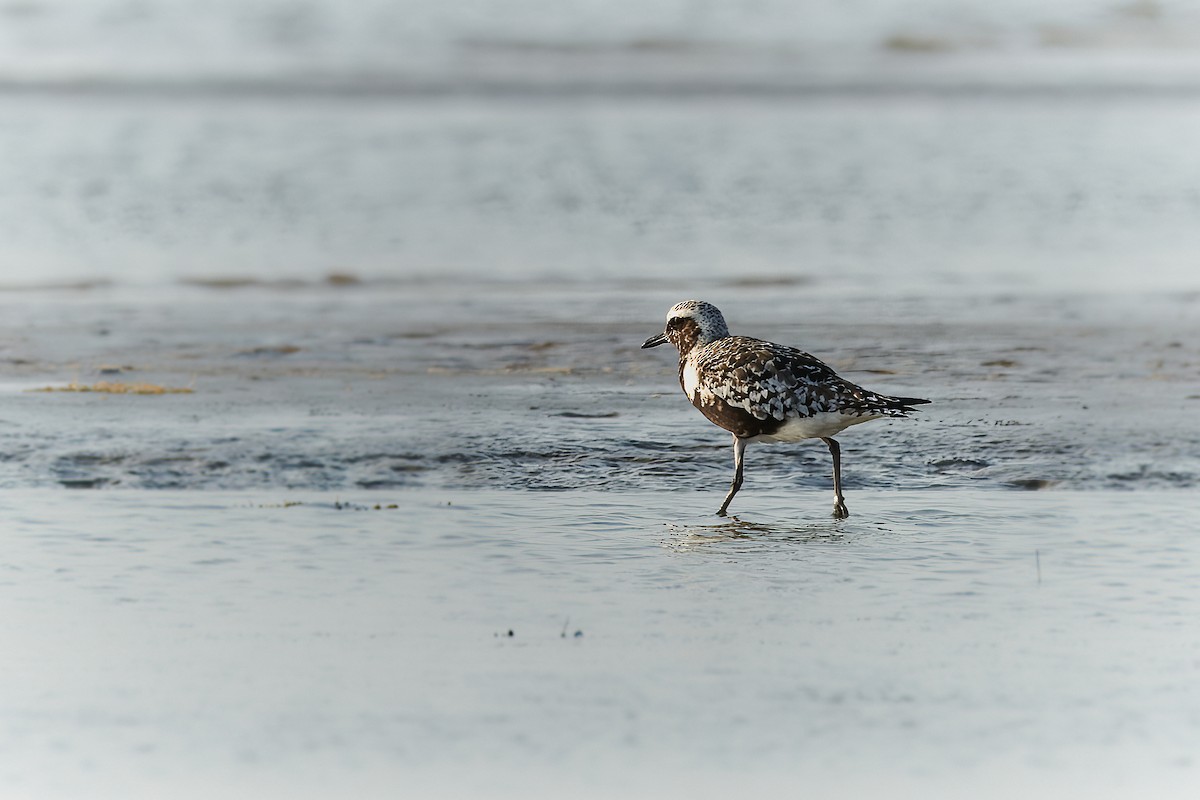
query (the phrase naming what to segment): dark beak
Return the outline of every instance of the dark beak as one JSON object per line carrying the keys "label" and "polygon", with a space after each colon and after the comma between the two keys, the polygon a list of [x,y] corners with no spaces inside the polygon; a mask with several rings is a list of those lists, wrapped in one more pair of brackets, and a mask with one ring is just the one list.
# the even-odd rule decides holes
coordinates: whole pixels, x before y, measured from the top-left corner
{"label": "dark beak", "polygon": [[641,346],[642,349],[651,348],[667,343],[668,339],[666,333],[662,333],[646,340]]}

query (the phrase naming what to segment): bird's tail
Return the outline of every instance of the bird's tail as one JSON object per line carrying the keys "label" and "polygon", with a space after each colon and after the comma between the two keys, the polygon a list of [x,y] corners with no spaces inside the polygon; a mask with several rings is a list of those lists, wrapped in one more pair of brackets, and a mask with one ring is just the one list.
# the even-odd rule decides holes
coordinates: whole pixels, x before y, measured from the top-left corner
{"label": "bird's tail", "polygon": [[881,407],[887,411],[896,414],[903,414],[917,410],[912,407],[930,403],[930,400],[918,398],[898,397],[886,397],[880,397],[884,402]]}

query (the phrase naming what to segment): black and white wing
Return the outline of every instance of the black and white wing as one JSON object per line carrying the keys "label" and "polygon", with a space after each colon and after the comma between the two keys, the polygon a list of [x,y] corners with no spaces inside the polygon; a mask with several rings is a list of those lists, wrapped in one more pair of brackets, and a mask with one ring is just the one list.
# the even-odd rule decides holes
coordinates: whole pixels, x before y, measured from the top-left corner
{"label": "black and white wing", "polygon": [[867,390],[841,378],[827,365],[812,355],[798,349],[748,337],[733,336],[721,339],[704,347],[695,360],[696,378],[701,393],[745,411],[758,420],[774,419],[780,421],[795,417],[810,417],[823,412],[838,412],[855,415],[893,415],[906,411],[903,399],[884,396]]}

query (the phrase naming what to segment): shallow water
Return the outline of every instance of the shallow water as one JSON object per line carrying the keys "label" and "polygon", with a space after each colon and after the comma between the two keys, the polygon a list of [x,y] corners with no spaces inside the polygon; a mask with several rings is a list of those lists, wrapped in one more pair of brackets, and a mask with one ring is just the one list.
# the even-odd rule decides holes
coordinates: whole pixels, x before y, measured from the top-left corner
{"label": "shallow water", "polygon": [[1051,95],[875,95],[678,97],[436,98],[133,97],[0,94],[0,217],[5,259],[0,286],[103,280],[153,284],[188,278],[312,279],[333,271],[389,279],[456,276],[463,285],[496,278],[594,283],[599,290],[625,278],[681,287],[694,280],[740,283],[818,282],[891,293],[945,289],[1144,291],[1196,289],[1192,257],[1198,245],[1200,114],[1192,97],[1062,91]]}
{"label": "shallow water", "polygon": [[383,493],[5,492],[4,634],[0,786],[7,796],[67,797],[196,796],[323,796],[352,787],[358,796],[433,795],[716,796],[737,785],[768,793],[796,787],[851,795],[883,791],[900,796],[1038,796],[1179,796],[1200,777],[1200,693],[1197,688],[1200,565],[1192,495],[1178,492],[858,492],[849,521],[829,521],[826,492],[758,492],[754,511],[726,521],[696,512],[709,499],[697,493],[398,491]]}

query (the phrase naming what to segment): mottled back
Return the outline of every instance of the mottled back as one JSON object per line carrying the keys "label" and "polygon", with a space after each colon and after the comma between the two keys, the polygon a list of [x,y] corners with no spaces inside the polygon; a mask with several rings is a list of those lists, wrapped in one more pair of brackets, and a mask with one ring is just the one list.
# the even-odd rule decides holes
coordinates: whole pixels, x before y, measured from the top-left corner
{"label": "mottled back", "polygon": [[781,421],[793,417],[809,417],[822,412],[839,412],[850,415],[898,415],[904,413],[894,399],[864,389],[838,376],[831,368],[815,357],[798,349],[748,337],[728,336],[694,349],[686,361],[695,369],[699,392],[701,403],[710,398],[744,410],[758,420],[772,419]]}

